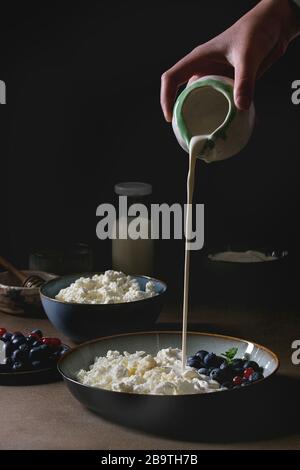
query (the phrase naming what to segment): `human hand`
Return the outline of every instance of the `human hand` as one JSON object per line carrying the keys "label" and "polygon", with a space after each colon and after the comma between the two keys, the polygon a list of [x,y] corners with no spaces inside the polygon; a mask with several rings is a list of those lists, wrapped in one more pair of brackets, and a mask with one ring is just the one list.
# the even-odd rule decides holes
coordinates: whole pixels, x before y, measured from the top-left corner
{"label": "human hand", "polygon": [[247,13],[228,29],[211,40],[197,47],[162,75],[161,88],[161,104],[166,120],[171,122],[173,106],[179,86],[187,82],[192,81],[202,76],[212,74],[230,76],[234,76],[234,97],[236,106],[241,110],[248,109],[253,96],[256,79],[260,76],[277,60],[284,54],[290,41],[300,33],[300,20],[295,8],[289,0],[261,0],[259,4]]}

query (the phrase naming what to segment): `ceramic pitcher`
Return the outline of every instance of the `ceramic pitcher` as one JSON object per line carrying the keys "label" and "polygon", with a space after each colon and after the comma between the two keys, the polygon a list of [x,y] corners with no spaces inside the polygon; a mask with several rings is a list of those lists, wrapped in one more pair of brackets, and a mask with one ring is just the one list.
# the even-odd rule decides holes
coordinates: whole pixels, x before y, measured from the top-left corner
{"label": "ceramic pitcher", "polygon": [[253,128],[255,112],[253,102],[247,111],[239,111],[234,104],[233,89],[234,84],[233,80],[227,77],[217,76],[212,76],[203,77],[193,82],[186,87],[178,97],[175,104],[172,123],[174,132],[179,143],[185,151],[189,152],[189,145],[190,139],[194,136],[202,136],[201,144],[197,150],[198,157],[208,162],[223,160],[228,158],[240,152],[247,143],[251,135]]}

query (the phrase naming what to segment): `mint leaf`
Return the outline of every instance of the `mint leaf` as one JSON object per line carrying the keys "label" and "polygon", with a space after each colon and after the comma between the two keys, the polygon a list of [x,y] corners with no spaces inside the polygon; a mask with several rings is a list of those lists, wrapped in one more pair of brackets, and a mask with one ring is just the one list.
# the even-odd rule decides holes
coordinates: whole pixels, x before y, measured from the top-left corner
{"label": "mint leaf", "polygon": [[226,352],[221,354],[221,356],[225,357],[226,360],[229,366],[231,364],[233,360],[237,353],[238,349],[237,347],[232,347],[234,348],[231,348],[227,351]]}

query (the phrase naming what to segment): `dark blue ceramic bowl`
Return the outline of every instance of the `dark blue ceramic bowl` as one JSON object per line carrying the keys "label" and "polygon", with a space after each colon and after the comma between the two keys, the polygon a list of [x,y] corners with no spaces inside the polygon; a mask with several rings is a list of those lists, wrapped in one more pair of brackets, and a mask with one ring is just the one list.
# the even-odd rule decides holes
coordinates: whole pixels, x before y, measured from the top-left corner
{"label": "dark blue ceramic bowl", "polygon": [[159,280],[145,276],[133,276],[139,283],[141,290],[145,290],[146,283],[151,280],[155,285],[156,296],[132,302],[115,304],[89,304],[69,303],[54,299],[60,290],[67,287],[81,277],[90,277],[97,273],[86,273],[61,276],[45,283],[40,290],[42,304],[49,319],[59,332],[77,343],[108,335],[148,329],[152,329],[162,309],[165,295],[167,288],[166,284]]}

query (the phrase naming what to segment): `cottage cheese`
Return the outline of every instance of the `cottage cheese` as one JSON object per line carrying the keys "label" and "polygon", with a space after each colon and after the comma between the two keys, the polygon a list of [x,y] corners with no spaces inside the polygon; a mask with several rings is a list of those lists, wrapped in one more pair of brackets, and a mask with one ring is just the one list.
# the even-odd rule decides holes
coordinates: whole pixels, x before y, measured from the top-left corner
{"label": "cottage cheese", "polygon": [[122,355],[119,351],[108,351],[106,357],[97,357],[94,362],[87,371],[82,369],[78,372],[77,377],[82,384],[113,391],[142,394],[163,395],[178,395],[204,393],[217,391],[221,389],[219,383],[210,379],[206,376],[200,374],[193,368],[186,366],[184,370],[182,368],[182,351],[179,349],[167,348],[159,351],[156,356],[149,355],[142,351],[138,351],[132,354],[125,351]]}
{"label": "cottage cheese", "polygon": [[121,272],[111,270],[107,270],[104,274],[96,275],[90,278],[86,278],[82,277],[77,280],[68,287],[59,291],[55,298],[66,302],[92,304],[100,304],[123,303],[135,301],[151,297],[156,295],[154,283],[151,281],[147,282],[145,291],[141,291],[138,282],[133,278]]}

